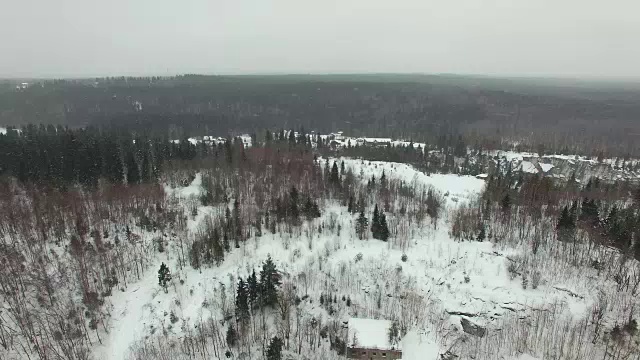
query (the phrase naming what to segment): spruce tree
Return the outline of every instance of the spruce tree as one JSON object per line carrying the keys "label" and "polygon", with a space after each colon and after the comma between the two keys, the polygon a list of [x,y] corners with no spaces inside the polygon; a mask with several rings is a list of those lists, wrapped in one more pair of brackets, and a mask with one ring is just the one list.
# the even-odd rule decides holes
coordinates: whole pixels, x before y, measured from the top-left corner
{"label": "spruce tree", "polygon": [[379,239],[380,233],[380,219],[379,212],[377,204],[376,204],[374,209],[373,216],[371,224],[371,229],[372,235],[375,239]]}
{"label": "spruce tree", "polygon": [[309,220],[313,219],[314,215],[313,204],[310,197],[308,196],[307,195],[303,209],[303,212],[306,218]]}
{"label": "spruce tree", "polygon": [[246,321],[249,317],[248,292],[247,286],[243,279],[239,278],[237,289],[236,300],[236,309],[235,311],[237,320],[240,322]]}
{"label": "spruce tree", "polygon": [[387,180],[385,172],[385,170],[384,169],[380,179],[381,188],[386,189],[387,185]]}
{"label": "spruce tree", "polygon": [[571,241],[573,238],[574,229],[574,225],[571,213],[568,207],[564,206],[562,211],[557,223],[556,230],[557,228],[558,240],[566,242]]}
{"label": "spruce tree", "polygon": [[598,226],[600,221],[599,215],[598,205],[594,199],[588,200],[586,197],[582,202],[581,211],[579,217],[580,221],[584,222],[592,227]]}
{"label": "spruce tree", "polygon": [[349,195],[348,206],[348,211],[351,215],[352,214],[355,212],[354,205],[354,199],[352,195],[350,197]]}
{"label": "spruce tree", "polygon": [[328,183],[330,184],[331,182],[331,173],[329,160],[328,157],[325,161],[324,172],[324,180]]}
{"label": "spruce tree", "polygon": [[288,213],[291,219],[296,224],[299,220],[300,212],[298,207],[299,197],[298,192],[295,186],[292,186],[289,196],[289,202]]}
{"label": "spruce tree", "polygon": [[330,178],[330,182],[333,186],[338,187],[340,186],[340,178],[338,169],[337,162],[334,161],[331,171]]}
{"label": "spruce tree", "polygon": [[569,213],[572,225],[575,225],[576,222],[578,217],[578,210],[577,201],[574,200],[570,209],[569,208]]}
{"label": "spruce tree", "polygon": [[240,206],[239,197],[237,194],[234,201],[233,216],[233,221],[235,248],[239,248],[239,242],[242,236],[242,225],[240,217]]}
{"label": "spruce tree", "polygon": [[[227,235],[226,237],[225,235],[222,240],[222,246],[225,251],[229,252],[230,250],[230,246]],[[220,231],[217,226],[216,226],[213,231],[213,236],[214,242],[220,242]]]}
{"label": "spruce tree", "polygon": [[267,259],[263,264],[262,269],[260,272],[260,296],[262,305],[271,306],[277,303],[278,296],[277,287],[281,284],[280,280],[280,276],[278,273],[270,255],[269,255]]}
{"label": "spruce tree", "polygon": [[486,234],[484,225],[482,225],[480,229],[480,231],[477,237],[477,241],[482,242],[486,239]]}
{"label": "spruce tree", "polygon": [[509,211],[511,206],[511,199],[509,194],[506,194],[503,198],[501,202],[501,207],[503,212],[505,212],[505,213]]}
{"label": "spruce tree", "polygon": [[386,219],[386,214],[385,216],[384,212],[380,212],[379,219],[380,224],[379,227],[379,239],[383,241],[387,241],[390,235]]}
{"label": "spruce tree", "polygon": [[227,344],[231,349],[235,346],[237,339],[237,334],[233,326],[234,325],[230,323],[228,329],[227,328],[226,339]]}
{"label": "spruce tree", "polygon": [[218,239],[217,241],[213,241],[212,244],[213,260],[216,264],[218,267],[224,260],[224,250],[223,246]]}
{"label": "spruce tree", "polygon": [[200,259],[200,245],[199,241],[194,241],[192,244],[190,251],[190,256],[191,264],[194,269],[200,269],[201,264]]}
{"label": "spruce tree", "polygon": [[318,204],[316,200],[315,202],[314,200],[312,208],[313,213],[313,217],[315,218],[319,218],[321,215],[320,209]]}
{"label": "spruce tree", "polygon": [[248,277],[247,281],[248,293],[248,300],[250,308],[256,308],[258,305],[259,296],[260,292],[259,285],[256,274],[255,270],[253,270],[252,274]]}
{"label": "spruce tree", "polygon": [[633,193],[632,197],[634,205],[638,208],[640,208],[640,186],[633,191]]}
{"label": "spruce tree", "polygon": [[362,211],[356,221],[356,231],[358,235],[359,239],[363,240],[365,237],[368,226],[368,220],[364,213],[364,211]]}
{"label": "spruce tree", "polygon": [[292,128],[289,132],[289,139],[288,137],[289,145],[291,145],[292,146],[296,144],[296,140],[295,133],[293,129]]}
{"label": "spruce tree", "polygon": [[169,268],[163,263],[162,263],[158,272],[158,284],[163,287],[163,288],[166,294],[168,291],[168,283],[170,282],[171,278],[171,274]]}

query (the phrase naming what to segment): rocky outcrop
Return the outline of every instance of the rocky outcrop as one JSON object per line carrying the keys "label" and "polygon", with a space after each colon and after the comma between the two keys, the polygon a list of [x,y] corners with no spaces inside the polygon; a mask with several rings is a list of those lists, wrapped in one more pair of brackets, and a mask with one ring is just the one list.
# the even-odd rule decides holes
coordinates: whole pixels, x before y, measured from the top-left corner
{"label": "rocky outcrop", "polygon": [[486,328],[473,322],[468,319],[462,316],[461,320],[461,324],[464,332],[471,335],[476,336],[481,338],[485,336],[486,332]]}

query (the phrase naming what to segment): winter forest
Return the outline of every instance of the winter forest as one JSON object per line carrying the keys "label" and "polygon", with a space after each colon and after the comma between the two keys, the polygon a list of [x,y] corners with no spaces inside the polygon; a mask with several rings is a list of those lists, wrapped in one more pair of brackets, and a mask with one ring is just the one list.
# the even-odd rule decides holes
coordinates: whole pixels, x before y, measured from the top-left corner
{"label": "winter forest", "polygon": [[[288,78],[272,80],[188,76],[171,78],[119,78],[43,82],[25,89],[5,88],[0,93],[0,119],[23,117],[0,131],[0,359],[64,360],[193,359],[347,359],[349,318],[390,320],[389,342],[397,343],[404,360],[494,359],[519,360],[567,359],[640,360],[640,155],[629,138],[613,143],[623,124],[599,139],[590,132],[549,139],[541,132],[531,133],[524,123],[539,116],[563,117],[564,110],[598,108],[603,100],[595,93],[576,92],[571,100],[551,91],[555,105],[525,121],[525,114],[541,98],[530,84],[497,91],[494,83],[473,91],[451,79],[332,79]],[[518,128],[497,126],[492,114],[518,104]],[[574,123],[558,121],[555,129],[571,129]],[[36,103],[43,110],[32,112],[28,103]]]}

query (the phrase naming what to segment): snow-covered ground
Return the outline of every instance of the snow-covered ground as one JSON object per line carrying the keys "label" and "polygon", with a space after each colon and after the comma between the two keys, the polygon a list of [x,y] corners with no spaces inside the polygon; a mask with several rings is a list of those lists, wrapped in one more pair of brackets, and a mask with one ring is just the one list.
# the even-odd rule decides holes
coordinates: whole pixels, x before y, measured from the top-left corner
{"label": "snow-covered ground", "polygon": [[[451,347],[452,337],[445,334],[462,334],[461,319],[466,318],[490,330],[505,316],[515,314],[525,319],[532,311],[553,307],[574,318],[583,317],[596,299],[596,294],[589,293],[590,281],[568,285],[571,273],[543,279],[536,289],[523,287],[521,281],[510,277],[508,266],[510,261],[527,249],[498,247],[493,242],[460,242],[450,239],[449,216],[442,217],[435,228],[430,224],[417,224],[406,253],[391,243],[372,239],[360,240],[353,233],[355,216],[348,213],[346,207],[330,202],[325,205],[322,217],[292,235],[267,233],[259,238],[252,238],[230,252],[220,266],[195,270],[188,265],[180,267],[177,256],[181,245],[175,240],[170,242],[167,252],[155,255],[154,263],[139,281],[114,294],[107,305],[112,315],[109,337],[96,350],[98,359],[126,359],[131,345],[155,333],[164,333],[169,339],[179,339],[196,326],[211,317],[218,320],[234,308],[232,290],[239,276],[246,277],[270,255],[287,281],[308,281],[308,297],[297,307],[311,316],[344,321],[352,317],[383,318],[394,316],[407,319],[408,331],[402,342],[403,360],[434,360]],[[373,175],[379,180],[383,172],[388,179],[397,179],[416,186],[430,186],[443,195],[448,194],[448,208],[454,208],[474,199],[483,189],[485,181],[469,176],[433,174],[428,176],[405,164],[347,159],[330,159],[341,161],[365,184]],[[177,199],[179,204],[195,201],[202,192],[199,174],[188,187],[166,188],[167,196]],[[220,208],[199,206],[195,217],[189,217],[187,237],[195,237],[211,214],[222,212]],[[319,295],[328,291],[338,297],[347,296],[353,301],[351,307],[338,300],[335,314],[330,316],[319,304]],[[158,286],[156,270],[164,261],[173,272],[173,281],[167,294]],[[512,354],[514,360],[533,360],[537,358],[527,354]],[[317,233],[318,225],[331,226],[342,230]]]}
{"label": "snow-covered ground", "polygon": [[[444,195],[455,201],[459,199],[464,199],[469,200],[481,192],[485,185],[484,181],[472,176],[460,176],[448,174],[434,174],[428,175],[407,164],[379,161],[373,161],[345,158],[339,158],[339,162],[344,161],[345,165],[345,169],[351,169],[354,174],[364,183],[368,181],[374,176],[378,181],[382,176],[383,172],[390,179],[396,179],[404,182],[408,185],[417,185],[430,186]],[[330,161],[337,160],[332,158]]]}

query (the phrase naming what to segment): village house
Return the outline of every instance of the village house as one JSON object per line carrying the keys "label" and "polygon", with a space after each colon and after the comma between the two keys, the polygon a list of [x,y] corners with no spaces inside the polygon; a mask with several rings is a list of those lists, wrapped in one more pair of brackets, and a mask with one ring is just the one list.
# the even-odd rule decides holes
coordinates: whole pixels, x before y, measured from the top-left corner
{"label": "village house", "polygon": [[380,147],[388,146],[391,144],[392,140],[391,138],[364,138],[364,140],[365,144],[369,146]]}
{"label": "village house", "polygon": [[365,359],[370,360],[389,359],[393,360],[402,358],[402,352],[398,336],[390,336],[390,330],[392,326],[392,322],[387,320],[380,320],[351,318],[348,322],[347,358],[352,359]]}

